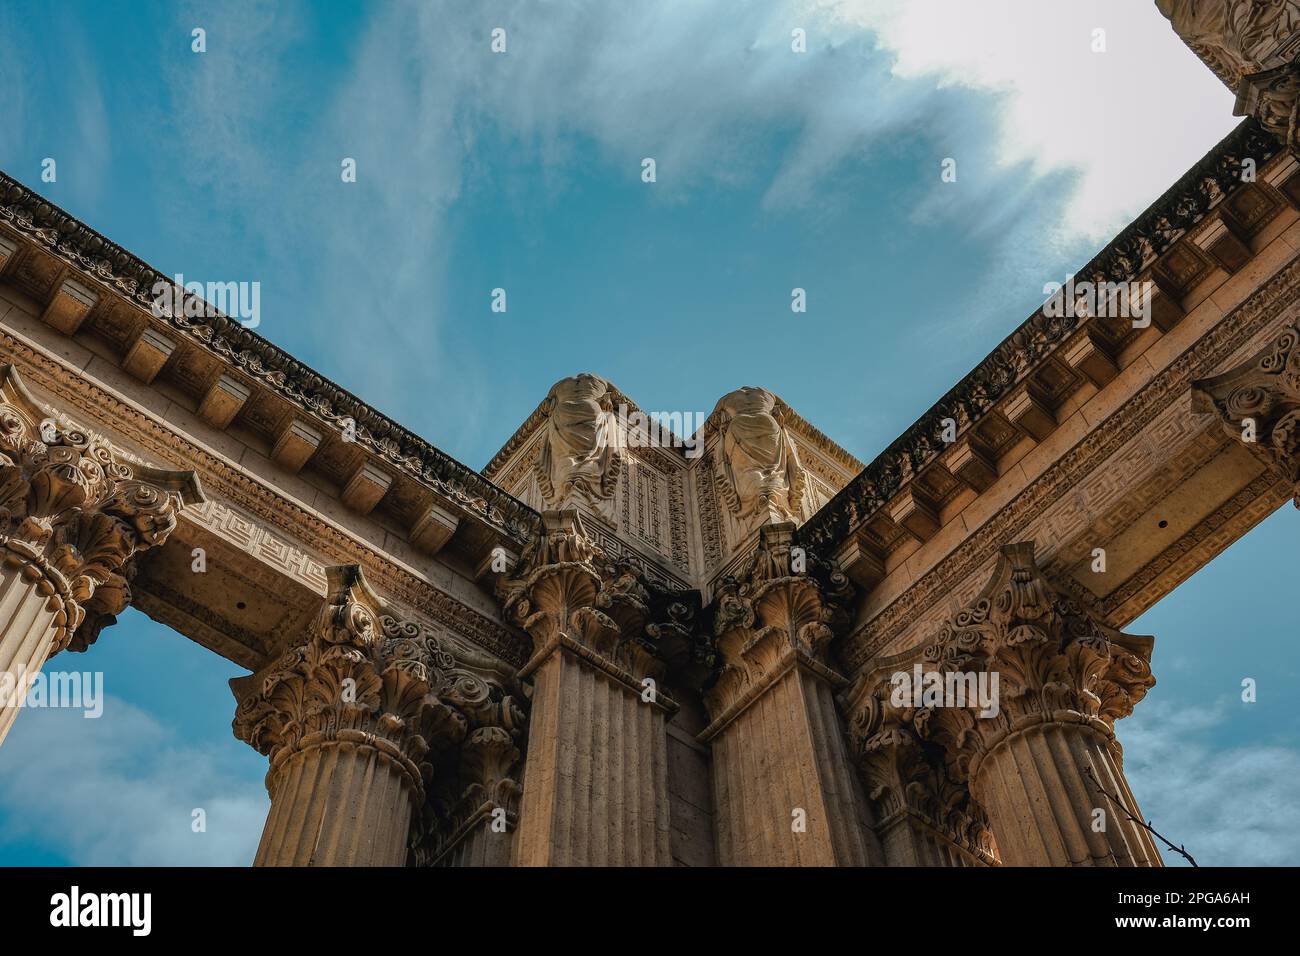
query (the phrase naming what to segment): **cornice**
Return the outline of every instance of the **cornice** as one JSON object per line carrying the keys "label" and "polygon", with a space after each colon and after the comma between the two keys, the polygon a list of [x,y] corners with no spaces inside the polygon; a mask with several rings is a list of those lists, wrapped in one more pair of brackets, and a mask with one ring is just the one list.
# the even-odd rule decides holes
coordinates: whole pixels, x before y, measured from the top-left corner
{"label": "cornice", "polygon": [[[967,434],[1013,387],[1033,373],[1085,320],[1075,316],[1047,317],[1040,307],[967,375],[799,529],[800,540],[811,547],[830,549],[841,543],[853,529],[885,505],[923,467],[933,461],[947,448],[943,435],[945,418],[957,421],[957,436]],[[1281,149],[1280,144],[1255,121],[1247,118],[1077,273],[1077,281],[1132,282],[1241,184],[1242,158],[1252,158],[1260,167]]]}
{"label": "cornice", "polygon": [[28,379],[94,422],[108,416],[118,433],[141,449],[162,461],[179,460],[194,468],[212,497],[232,502],[273,527],[284,529],[327,563],[357,563],[393,602],[438,622],[454,634],[519,667],[527,657],[527,645],[520,635],[389,560],[384,554],[270,490],[255,479],[176,434],[172,430],[91,383],[58,360],[36,350],[6,329],[0,329],[0,351],[16,358]]}
{"label": "cornice", "polygon": [[[355,440],[361,447],[468,511],[521,545],[539,526],[536,512],[460,462],[408,430],[249,329],[204,303],[203,316],[196,318],[181,314],[154,318],[185,336],[186,340],[240,371],[305,413],[341,429],[348,419],[355,423]],[[172,278],[163,274],[8,175],[0,171],[0,221],[78,271],[85,278],[153,316],[153,287],[159,282],[174,284]],[[185,291],[185,301],[198,299]]]}
{"label": "cornice", "polygon": [[[908,626],[986,562],[1002,543],[1024,537],[1031,522],[1050,504],[1103,463],[1175,401],[1185,400],[1194,381],[1207,375],[1269,325],[1295,301],[1295,291],[1300,285],[1300,254],[1296,255],[1259,289],[1139,391],[1137,395],[1099,425],[1019,495],[968,536],[949,556],[917,579],[892,602],[846,637],[840,648],[841,659],[851,673],[855,673],[906,630]],[[906,648],[886,661],[908,659],[913,651]]]}

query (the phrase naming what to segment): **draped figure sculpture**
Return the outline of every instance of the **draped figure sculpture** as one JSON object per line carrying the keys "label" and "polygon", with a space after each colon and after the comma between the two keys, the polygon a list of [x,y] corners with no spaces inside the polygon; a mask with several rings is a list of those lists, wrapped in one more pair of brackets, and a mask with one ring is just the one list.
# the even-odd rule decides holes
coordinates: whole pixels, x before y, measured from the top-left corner
{"label": "draped figure sculpture", "polygon": [[547,508],[560,509],[576,499],[585,503],[610,524],[614,523],[614,491],[622,461],[613,411],[616,392],[607,380],[595,375],[584,373],[558,381],[550,390],[544,403],[545,433],[536,467],[538,483]]}
{"label": "draped figure sculpture", "polygon": [[1280,65],[1279,56],[1287,56],[1285,49],[1295,50],[1286,43],[1300,28],[1300,3],[1292,0],[1157,0],[1158,9],[1170,21],[1178,35],[1214,69],[1235,90],[1240,77]]}
{"label": "draped figure sculpture", "polygon": [[721,435],[722,491],[724,499],[746,533],[756,526],[772,522],[801,520],[805,475],[793,443],[777,416],[777,398],[765,389],[746,386],[729,393],[719,400],[711,419]]}

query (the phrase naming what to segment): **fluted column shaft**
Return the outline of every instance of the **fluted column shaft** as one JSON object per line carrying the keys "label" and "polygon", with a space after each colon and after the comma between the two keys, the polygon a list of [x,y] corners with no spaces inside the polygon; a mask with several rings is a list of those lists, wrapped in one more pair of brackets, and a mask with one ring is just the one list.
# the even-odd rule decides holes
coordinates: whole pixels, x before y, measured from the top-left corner
{"label": "fluted column shaft", "polygon": [[730,718],[721,718],[701,736],[712,745],[718,864],[727,866],[863,866],[873,862],[870,828],[830,687],[824,676],[792,660],[772,683]]}
{"label": "fluted column shaft", "polygon": [[256,865],[315,866],[397,866],[406,864],[414,810],[423,805],[425,781],[433,779],[432,755],[463,740],[468,725],[465,715],[445,701],[455,694],[451,658],[420,626],[388,616],[357,565],[327,567],[328,596],[300,644],[291,647],[257,674],[230,681],[238,703],[233,728],[237,736],[271,758],[266,782],[272,804],[255,860]]}
{"label": "fluted column shaft", "polygon": [[661,696],[646,702],[638,684],[578,643],[562,637],[532,669],[534,689],[516,859],[520,865],[656,866],[671,865],[666,722],[673,706]]}
{"label": "fluted column shaft", "polygon": [[494,829],[491,814],[483,814],[478,818],[445,857],[438,861],[438,865],[450,867],[506,867],[512,864],[512,853],[515,831],[513,827]]}
{"label": "fluted column shaft", "polygon": [[1021,866],[1162,866],[1160,855],[1149,833],[1099,792],[1086,771],[1090,768],[1103,789],[1120,800],[1134,817],[1142,817],[1124,775],[1114,742],[1105,731],[1089,722],[1071,723],[1044,721],[1012,733],[983,757],[971,785],[976,796],[986,808],[1005,864]]}
{"label": "fluted column shaft", "polygon": [[[1025,866],[1160,866],[1162,861],[1149,834],[1125,814],[1141,817],[1123,773],[1113,722],[1128,715],[1155,682],[1149,666],[1154,638],[1121,633],[1092,618],[1077,602],[1056,588],[1037,565],[1032,541],[1003,546],[992,577],[974,603],[942,628],[939,637],[923,654],[931,681],[923,677],[915,722],[921,734],[942,747],[954,778],[968,782],[974,798],[985,810],[1004,863]],[[976,686],[985,682],[976,702],[958,688]]]}
{"label": "fluted column shaft", "polygon": [[267,782],[272,804],[254,863],[258,866],[400,866],[405,864],[408,832],[414,804],[414,789],[403,764],[357,731],[344,731],[334,739],[320,733],[271,769]]}
{"label": "fluted column shaft", "polygon": [[4,740],[15,720],[31,682],[42,668],[66,622],[66,615],[61,602],[36,564],[8,552],[0,566],[0,743]]}

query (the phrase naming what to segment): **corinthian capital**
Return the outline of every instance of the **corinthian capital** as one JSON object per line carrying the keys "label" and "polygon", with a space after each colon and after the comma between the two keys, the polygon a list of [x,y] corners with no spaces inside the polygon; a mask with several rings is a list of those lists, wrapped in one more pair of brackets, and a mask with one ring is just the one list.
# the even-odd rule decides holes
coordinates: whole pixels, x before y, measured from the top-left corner
{"label": "corinthian capital", "polygon": [[[930,699],[924,687],[914,723],[921,735],[944,746],[954,776],[961,781],[974,774],[984,755],[1009,735],[1038,722],[1088,723],[1113,742],[1113,721],[1128,715],[1155,682],[1149,665],[1153,638],[1123,634],[1089,617],[1078,603],[1054,587],[1035,563],[1033,542],[1003,546],[992,578],[975,602],[944,625],[936,641],[924,650],[925,673],[936,676],[926,685],[936,696]],[[986,705],[980,687],[993,693],[992,707]]]}
{"label": "corinthian capital", "polygon": [[388,617],[356,564],[327,568],[328,592],[322,609],[303,640],[257,674],[230,681],[239,703],[233,724],[234,734],[271,759],[271,775],[295,753],[333,743],[373,747],[396,763],[418,802],[433,768],[426,758],[462,740],[467,730],[467,718],[443,698],[455,693],[455,659],[419,626]]}
{"label": "corinthian capital", "polygon": [[[499,834],[514,830],[522,788],[520,780],[521,748],[526,728],[526,714],[512,678],[504,678],[487,660],[467,647],[454,653],[454,666],[444,674],[442,700],[465,716],[468,730],[462,742],[442,755],[428,799],[417,810],[413,822],[411,862],[422,867],[437,862],[487,818]],[[500,822],[493,818],[498,812],[504,815]]]}
{"label": "corinthian capital", "polygon": [[0,551],[6,564],[40,579],[51,600],[62,606],[51,654],[68,647],[83,651],[130,601],[131,558],[165,542],[176,526],[178,513],[187,505],[205,500],[194,472],[164,471],[124,460],[106,443],[77,431],[62,428],[40,408],[12,366],[0,366]]}
{"label": "corinthian capital", "polygon": [[938,832],[982,862],[991,864],[997,856],[985,811],[973,800],[966,784],[953,779],[935,746],[921,739],[914,725],[918,709],[897,699],[895,683],[887,678],[868,680],[849,720],[849,737],[867,786],[867,795],[873,805],[877,827],[883,831],[906,815]]}
{"label": "corinthian capital", "polygon": [[1212,413],[1219,417],[1226,432],[1268,463],[1292,484],[1296,507],[1300,507],[1300,327],[1293,326],[1285,329],[1266,347],[1236,368],[1218,376],[1193,383],[1194,404],[1198,411]]}
{"label": "corinthian capital", "polygon": [[543,530],[524,553],[516,575],[499,582],[497,592],[508,618],[532,636],[535,654],[524,672],[529,674],[557,647],[567,647],[607,673],[633,685],[644,677],[662,678],[671,663],[689,675],[712,666],[709,648],[696,640],[692,594],[669,592],[648,583],[634,562],[609,559],[587,531],[577,510],[543,512]]}
{"label": "corinthian capital", "polygon": [[717,591],[713,614],[716,645],[722,660],[722,670],[705,700],[715,721],[739,707],[797,662],[840,684],[843,679],[826,664],[826,646],[848,621],[847,606],[853,588],[844,575],[793,545],[794,525],[788,522],[761,527],[757,552],[741,574],[725,579]]}

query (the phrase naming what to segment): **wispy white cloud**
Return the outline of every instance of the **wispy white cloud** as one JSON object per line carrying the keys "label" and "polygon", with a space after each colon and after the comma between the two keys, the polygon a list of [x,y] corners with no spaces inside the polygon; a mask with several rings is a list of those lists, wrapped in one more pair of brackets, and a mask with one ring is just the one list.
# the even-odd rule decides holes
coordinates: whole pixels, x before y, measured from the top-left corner
{"label": "wispy white cloud", "polygon": [[[100,719],[85,719],[79,710],[27,710],[21,713],[0,751],[0,843],[34,839],[54,849],[75,865],[207,865],[244,866],[252,862],[269,803],[262,788],[244,775],[232,773],[221,748],[188,743],[140,709],[110,695]],[[207,832],[192,832],[193,810],[205,810]]]}
{"label": "wispy white cloud", "polygon": [[[1009,328],[1024,316],[1003,314],[1006,300],[1047,282],[1041,266],[1082,235],[1105,237],[1178,176],[1232,121],[1215,80],[1182,46],[1153,8],[1137,13],[1117,0],[1071,6],[1011,0],[996,4],[863,2],[732,3],[719,0],[668,0],[662,3],[399,3],[373,9],[324,103],[305,100],[288,58],[307,14],[263,6],[204,15],[211,42],[203,63],[177,66],[176,105],[191,143],[205,155],[196,180],[209,187],[218,176],[257,216],[240,218],[245,239],[268,250],[268,270],[306,252],[282,243],[281,223],[309,208],[312,259],[323,263],[302,309],[349,323],[349,335],[320,338],[327,371],[453,451],[471,438],[491,398],[471,358],[450,362],[443,356],[442,286],[452,242],[447,217],[483,157],[476,152],[484,133],[497,133],[532,179],[529,195],[541,206],[561,202],[566,186],[596,162],[636,178],[646,155],[658,161],[657,196],[676,202],[715,188],[753,189],[765,207],[782,213],[835,201],[835,191],[862,187],[850,174],[871,154],[923,136],[937,151],[915,214],[965,232],[981,230],[998,265],[950,332],[973,335],[994,320]],[[282,143],[259,117],[299,115],[307,104],[305,154],[286,161]],[[1046,226],[1027,204],[1047,176],[1069,206],[1067,214]],[[944,189],[938,182],[939,151],[957,154],[968,189]],[[344,155],[358,159],[359,182],[343,191],[337,178]],[[507,53],[492,54],[488,34],[495,26],[507,30]],[[1091,28],[1108,27],[1106,54],[1090,52]],[[808,53],[791,50],[791,30],[807,31]],[[390,342],[385,350],[356,349],[357,337]],[[412,402],[413,382],[441,405]],[[340,229],[340,209],[357,210]],[[1139,107],[1155,94],[1160,110]],[[382,269],[369,266],[381,250]]]}
{"label": "wispy white cloud", "polygon": [[[1300,862],[1300,805],[1295,798],[1295,781],[1300,778],[1300,754],[1294,748],[1272,743],[1226,746],[1212,738],[1241,704],[1226,700],[1214,706],[1174,706],[1161,702],[1146,702],[1117,727],[1124,747],[1126,774],[1145,816],[1172,842],[1183,844],[1201,865],[1293,866]],[[1180,856],[1161,848],[1167,864],[1182,863]]]}
{"label": "wispy white cloud", "polygon": [[[1183,44],[1153,3],[1130,0],[1081,0],[1069,3],[1017,0],[824,0],[824,6],[843,21],[869,27],[897,58],[892,72],[900,78],[930,78],[944,86],[963,87],[999,95],[996,117],[1000,162],[1009,165],[1027,163],[1036,175],[1069,168],[1080,173],[1059,231],[1103,242],[1129,222],[1238,122],[1232,115],[1233,96]],[[1104,52],[1093,52],[1095,29],[1104,31]]]}

